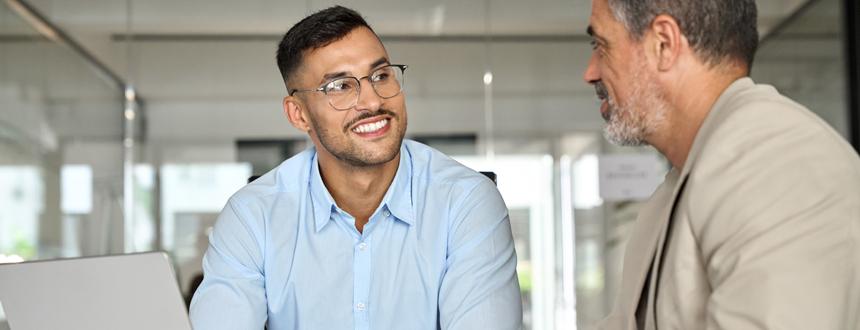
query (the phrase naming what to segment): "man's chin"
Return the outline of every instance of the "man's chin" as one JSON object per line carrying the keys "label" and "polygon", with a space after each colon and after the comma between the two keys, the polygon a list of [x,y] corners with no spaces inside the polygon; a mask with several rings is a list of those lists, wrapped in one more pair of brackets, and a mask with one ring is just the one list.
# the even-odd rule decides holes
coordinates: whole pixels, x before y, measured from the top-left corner
{"label": "man's chin", "polygon": [[395,144],[378,145],[364,148],[359,147],[355,148],[356,150],[365,149],[358,152],[351,153],[351,155],[344,155],[339,158],[356,167],[372,167],[384,165],[390,162],[399,156],[400,147],[399,143]]}
{"label": "man's chin", "polygon": [[344,160],[352,165],[352,166],[366,168],[376,167],[384,165],[390,162],[396,158],[400,154],[396,152],[395,153],[386,155],[373,156],[369,157],[353,158],[345,158]]}
{"label": "man's chin", "polygon": [[604,138],[614,145],[621,146],[629,146],[633,147],[646,145],[647,143],[643,137],[627,129],[614,126],[612,122],[608,122],[603,131]]}
{"label": "man's chin", "polygon": [[338,158],[356,167],[369,167],[380,166],[392,161],[398,157],[404,136],[401,130],[393,128],[383,136],[369,140],[357,138],[353,138],[351,143],[350,152],[345,150]]}

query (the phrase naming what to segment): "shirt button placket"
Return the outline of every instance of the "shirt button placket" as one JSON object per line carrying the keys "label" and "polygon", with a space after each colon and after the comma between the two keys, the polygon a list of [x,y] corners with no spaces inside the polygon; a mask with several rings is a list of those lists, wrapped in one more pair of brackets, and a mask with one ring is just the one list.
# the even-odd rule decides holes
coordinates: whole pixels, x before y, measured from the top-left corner
{"label": "shirt button placket", "polygon": [[358,242],[354,247],[354,321],[355,329],[370,329],[369,323],[368,306],[371,276],[371,255],[370,242],[368,238],[364,238],[363,240]]}

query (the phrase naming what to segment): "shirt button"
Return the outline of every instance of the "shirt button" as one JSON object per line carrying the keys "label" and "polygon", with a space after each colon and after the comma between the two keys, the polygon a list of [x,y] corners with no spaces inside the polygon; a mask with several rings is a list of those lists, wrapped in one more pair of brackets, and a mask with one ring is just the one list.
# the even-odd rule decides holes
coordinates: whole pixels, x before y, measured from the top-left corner
{"label": "shirt button", "polygon": [[365,251],[367,248],[367,244],[363,242],[359,244],[358,243],[358,247],[360,251]]}
{"label": "shirt button", "polygon": [[391,215],[389,211],[388,212],[387,210],[383,212],[383,214],[385,217],[389,217]]}
{"label": "shirt button", "polygon": [[366,309],[366,305],[363,303],[359,303],[355,306],[358,311],[364,311]]}

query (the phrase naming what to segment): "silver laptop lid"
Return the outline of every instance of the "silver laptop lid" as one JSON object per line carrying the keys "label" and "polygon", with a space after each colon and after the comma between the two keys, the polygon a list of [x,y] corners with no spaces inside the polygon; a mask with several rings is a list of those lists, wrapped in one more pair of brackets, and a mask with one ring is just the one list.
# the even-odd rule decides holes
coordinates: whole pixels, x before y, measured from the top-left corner
{"label": "silver laptop lid", "polygon": [[39,330],[43,329],[96,330],[120,329],[139,330],[165,329],[190,330],[186,309],[167,255],[161,252],[28,262],[0,265],[0,302],[4,309],[10,330]]}

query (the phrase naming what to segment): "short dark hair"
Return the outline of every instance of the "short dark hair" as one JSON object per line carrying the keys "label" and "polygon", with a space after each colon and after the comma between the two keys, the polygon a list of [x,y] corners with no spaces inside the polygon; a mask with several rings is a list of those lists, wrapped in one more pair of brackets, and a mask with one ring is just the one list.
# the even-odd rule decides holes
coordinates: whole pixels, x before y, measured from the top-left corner
{"label": "short dark hair", "polygon": [[708,64],[717,65],[727,59],[740,61],[750,69],[758,46],[757,17],[757,8],[754,0],[607,0],[617,20],[622,22],[635,40],[640,40],[648,27],[657,15],[666,14],[677,20],[682,32],[696,53]]}
{"label": "short dark hair", "polygon": [[290,28],[280,41],[277,51],[276,60],[285,85],[290,88],[288,81],[291,76],[298,68],[302,62],[306,51],[321,48],[341,39],[356,28],[363,27],[373,30],[359,13],[351,9],[340,6],[335,6],[317,12],[303,19]]}

